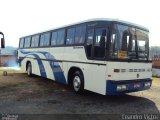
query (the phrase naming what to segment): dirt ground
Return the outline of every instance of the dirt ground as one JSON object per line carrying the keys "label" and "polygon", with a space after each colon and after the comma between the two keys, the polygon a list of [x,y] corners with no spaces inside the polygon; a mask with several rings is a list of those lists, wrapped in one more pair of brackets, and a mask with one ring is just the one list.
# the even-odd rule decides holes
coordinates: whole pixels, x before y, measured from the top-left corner
{"label": "dirt ground", "polygon": [[78,95],[74,93],[66,86],[62,85],[50,80],[36,76],[30,78],[25,74],[15,74],[12,76],[0,76],[0,113],[17,114],[42,114],[69,113],[81,113],[90,114],[94,113],[99,114],[121,114],[128,113],[133,114],[160,113],[160,78],[154,78],[152,87],[148,90],[124,95],[116,96],[105,96],[101,95],[91,92],[87,91],[82,95]]}

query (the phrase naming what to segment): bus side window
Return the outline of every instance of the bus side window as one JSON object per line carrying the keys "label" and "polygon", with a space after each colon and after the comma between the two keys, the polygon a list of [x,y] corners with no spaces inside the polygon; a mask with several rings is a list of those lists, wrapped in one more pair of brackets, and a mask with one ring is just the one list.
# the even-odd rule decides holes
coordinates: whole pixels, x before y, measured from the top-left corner
{"label": "bus side window", "polygon": [[31,47],[38,47],[39,43],[39,35],[34,35],[36,36],[32,36]]}
{"label": "bus side window", "polygon": [[31,41],[31,37],[27,37],[26,39],[25,37],[25,41],[24,48],[29,48],[30,46]]}
{"label": "bus side window", "polygon": [[32,35],[31,46],[32,47],[36,46],[34,45],[35,41],[35,37],[33,36]]}
{"label": "bus side window", "polygon": [[24,44],[24,38],[21,38],[20,41],[19,48],[23,48]]}
{"label": "bus side window", "polygon": [[57,41],[57,32],[52,32],[51,45],[52,46],[56,45]]}
{"label": "bus side window", "polygon": [[40,46],[44,46],[44,41],[45,37],[44,34],[41,34],[40,39]]}
{"label": "bus side window", "polygon": [[86,48],[87,55],[90,59],[92,56],[92,51],[93,39],[94,33],[94,29],[89,29],[87,35],[87,37]]}
{"label": "bus side window", "polygon": [[85,25],[81,25],[76,27],[75,38],[75,44],[83,44],[85,40],[85,32],[86,28]]}
{"label": "bus side window", "polygon": [[74,44],[74,40],[75,32],[75,28],[71,28],[67,30],[67,34],[66,43],[67,45],[71,45]]}
{"label": "bus side window", "polygon": [[61,29],[63,30],[58,30],[57,40],[56,44],[59,45],[63,45],[64,44],[64,40],[65,30]]}
{"label": "bus side window", "polygon": [[48,33],[41,34],[40,41],[40,46],[49,46],[50,40],[50,32],[46,32]]}
{"label": "bus side window", "polygon": [[50,32],[48,32],[44,34],[45,38],[44,39],[44,46],[49,46],[50,44]]}

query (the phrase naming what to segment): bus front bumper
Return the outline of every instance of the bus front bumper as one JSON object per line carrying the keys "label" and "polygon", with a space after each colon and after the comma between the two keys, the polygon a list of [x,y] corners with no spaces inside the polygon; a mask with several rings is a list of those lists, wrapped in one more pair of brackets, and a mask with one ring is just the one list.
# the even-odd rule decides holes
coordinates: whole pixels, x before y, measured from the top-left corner
{"label": "bus front bumper", "polygon": [[139,91],[145,90],[150,88],[152,83],[152,79],[148,78],[146,79],[130,80],[123,80],[119,81],[109,80],[106,81],[106,95],[117,95],[127,93]]}

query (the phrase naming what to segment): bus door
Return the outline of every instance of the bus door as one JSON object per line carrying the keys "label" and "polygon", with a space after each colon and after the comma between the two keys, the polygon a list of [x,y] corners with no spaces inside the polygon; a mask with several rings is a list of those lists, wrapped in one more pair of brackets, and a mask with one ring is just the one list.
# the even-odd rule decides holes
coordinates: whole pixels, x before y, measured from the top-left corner
{"label": "bus door", "polygon": [[106,40],[107,37],[106,36],[107,31],[106,28],[96,28],[95,31],[93,46],[93,58],[96,59],[104,59],[105,58]]}
{"label": "bus door", "polygon": [[107,29],[105,28],[94,28],[96,29],[91,28],[93,29],[88,29],[87,35],[86,48],[86,52],[88,59],[97,60],[104,60],[106,54],[106,50],[107,34]]}
{"label": "bus door", "polygon": [[105,89],[106,75],[106,62],[105,58],[106,54],[106,48],[107,36],[108,30],[105,28],[90,28],[92,29],[88,29],[87,35],[86,46],[86,53],[89,60],[91,60],[92,64],[89,66],[88,71],[91,72],[87,74],[89,74],[91,79],[90,79],[88,83],[91,85],[86,86],[90,88],[89,89],[93,91],[96,90],[97,92],[97,89],[100,93],[104,94]]}

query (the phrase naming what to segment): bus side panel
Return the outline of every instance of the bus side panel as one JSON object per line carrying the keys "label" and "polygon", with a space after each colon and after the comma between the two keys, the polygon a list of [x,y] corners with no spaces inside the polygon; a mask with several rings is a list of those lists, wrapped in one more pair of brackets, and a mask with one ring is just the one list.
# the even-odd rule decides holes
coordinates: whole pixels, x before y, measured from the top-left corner
{"label": "bus side panel", "polygon": [[106,65],[102,65],[92,64],[94,65],[90,64],[92,65],[88,65],[88,69],[85,71],[86,75],[87,77],[87,75],[91,75],[91,79],[87,79],[85,80],[86,84],[85,89],[98,93],[105,95],[106,87]]}
{"label": "bus side panel", "polygon": [[62,47],[51,47],[50,50],[50,59],[54,61],[50,61],[50,66],[52,70],[51,74],[52,73],[54,77],[52,78],[49,79],[53,79],[58,82],[63,84],[67,84],[67,78],[64,73],[64,68],[63,63],[64,65],[63,61],[64,57],[64,48]]}
{"label": "bus side panel", "polygon": [[105,78],[106,70],[106,66],[101,66],[93,64],[76,63],[75,63],[68,62],[67,64],[66,62],[64,66],[68,67],[67,68],[66,72],[67,70],[68,72],[71,67],[75,67],[80,68],[83,73],[84,77],[84,89],[98,93],[105,95],[106,89],[106,76]]}
{"label": "bus side panel", "polygon": [[37,74],[38,71],[36,69],[35,73],[36,75],[40,75],[40,76],[54,80],[55,80],[53,74],[52,69],[51,62],[47,57],[46,59],[47,54],[51,54],[47,50],[47,49],[43,51],[47,51],[45,52],[38,51],[40,52],[37,51],[35,54],[37,55],[35,60],[34,60],[36,64],[33,66],[40,71],[40,74]]}
{"label": "bus side panel", "polygon": [[64,58],[64,60],[68,62],[64,62],[64,70],[66,78],[67,78],[68,72],[71,67],[75,67],[80,68],[83,73],[84,77],[84,89],[98,93],[103,94],[105,95],[106,89],[106,65],[99,65],[102,64],[106,64],[106,62],[104,61],[99,61],[89,60],[86,58],[86,54],[85,51],[84,46],[73,46],[69,47],[65,47]]}
{"label": "bus side panel", "polygon": [[41,76],[40,71],[38,65],[39,67],[37,60],[35,59],[28,59],[29,62],[30,60],[32,67],[32,73],[36,75]]}
{"label": "bus side panel", "polygon": [[27,59],[23,59],[25,60],[20,61],[20,63],[19,63],[22,71],[25,72],[26,72],[26,67]]}
{"label": "bus side panel", "polygon": [[[128,62],[107,62],[108,64],[108,68],[107,66],[108,72],[108,74],[112,75],[107,79],[112,80],[118,81],[121,80],[127,80],[142,79],[150,78],[152,77],[152,73],[151,69],[152,67],[152,63],[144,63]],[[118,72],[114,72],[114,69],[118,69],[120,71]]]}
{"label": "bus side panel", "polygon": [[[36,75],[51,79],[61,83],[66,84],[66,80],[63,73],[63,66],[62,62],[58,62],[62,60],[63,60],[63,49],[61,48],[54,49],[54,48],[50,50],[51,49],[45,48],[44,48],[42,52],[41,48],[37,48],[36,50],[34,49],[30,49],[20,50],[18,56],[19,54],[19,61],[22,61],[19,63],[23,63],[20,65],[22,66],[24,71],[26,71],[26,65],[27,61],[30,61],[32,65],[32,73]],[[60,59],[57,59],[58,58]]]}

